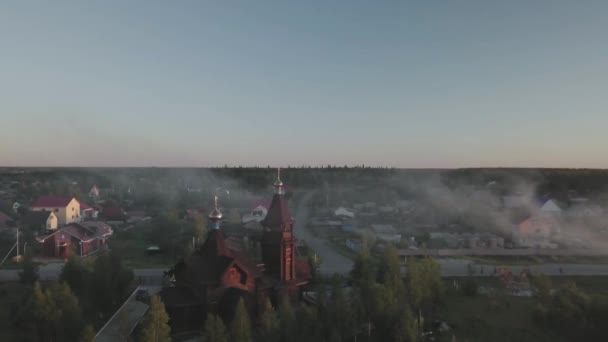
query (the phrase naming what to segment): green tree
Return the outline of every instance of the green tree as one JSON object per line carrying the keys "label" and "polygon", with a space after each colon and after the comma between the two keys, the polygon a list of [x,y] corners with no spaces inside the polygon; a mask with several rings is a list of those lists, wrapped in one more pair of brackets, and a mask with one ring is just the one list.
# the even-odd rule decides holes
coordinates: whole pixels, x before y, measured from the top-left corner
{"label": "green tree", "polygon": [[278,311],[280,331],[280,339],[281,341],[290,339],[293,335],[293,331],[295,328],[296,322],[295,311],[291,304],[290,299],[286,296],[281,296],[279,300],[279,309]]}
{"label": "green tree", "polygon": [[[362,252],[355,258],[353,268],[351,272],[353,287],[351,294],[351,299],[352,307],[355,311],[357,324],[365,327],[365,332],[368,337],[371,337],[372,329],[374,326],[374,321],[378,321],[379,315],[385,306],[384,295],[384,289],[382,285],[377,283],[377,275],[374,268],[372,259],[367,248],[365,246]],[[388,272],[383,275],[388,278]]]}
{"label": "green tree", "polygon": [[35,283],[39,277],[37,266],[33,262],[31,254],[29,252],[24,255],[24,258],[22,264],[22,270],[19,274],[20,281],[24,284],[31,285]]}
{"label": "green tree", "polygon": [[353,286],[367,286],[375,282],[375,276],[372,263],[371,257],[367,248],[364,248],[362,252],[358,254],[355,258],[351,275],[353,282]]}
{"label": "green tree", "polygon": [[252,337],[251,324],[250,318],[245,305],[243,298],[241,298],[238,303],[236,308],[235,315],[231,323],[231,333],[233,337],[234,342],[247,342],[251,341]]}
{"label": "green tree", "polygon": [[416,322],[412,313],[409,307],[405,307],[407,308],[402,309],[400,313],[394,323],[392,329],[392,333],[391,340],[395,342],[414,342],[418,340],[418,331]]}
{"label": "green tree", "polygon": [[36,282],[31,295],[21,309],[16,315],[15,324],[19,330],[23,332],[25,341],[77,341],[83,326],[83,322],[81,313],[77,298],[71,291],[68,285],[64,283],[60,284],[56,283],[52,285],[43,291],[39,283]]}
{"label": "green tree", "polygon": [[193,235],[196,239],[198,245],[204,242],[208,233],[208,220],[204,219],[201,215],[195,215],[192,223]]}
{"label": "green tree", "polygon": [[114,312],[115,308],[122,303],[128,294],[129,288],[133,278],[133,272],[123,266],[121,258],[117,255],[113,253],[109,255],[99,256],[95,261],[92,272],[90,276],[89,287],[87,291],[90,304],[88,307],[95,308],[95,312],[106,316]]}
{"label": "green tree", "polygon": [[141,340],[143,342],[171,342],[170,332],[170,328],[168,324],[169,317],[165,310],[165,308],[159,297],[155,295],[151,298],[150,307],[147,313],[142,327]]}
{"label": "green tree", "polygon": [[73,341],[77,340],[82,330],[84,323],[78,299],[73,293],[67,283],[55,283],[45,291],[46,296],[52,311],[51,315],[54,334],[58,337],[54,340]]}
{"label": "green tree", "polygon": [[210,314],[205,322],[202,333],[202,338],[203,342],[228,342],[228,337],[225,326],[221,318],[216,315]]}
{"label": "green tree", "polygon": [[88,324],[83,328],[83,329],[79,338],[79,342],[94,342],[95,340],[95,335],[96,337],[95,331],[92,325]]}
{"label": "green tree", "polygon": [[322,337],[318,334],[321,332],[321,325],[318,320],[317,311],[309,307],[305,306],[299,306],[295,311],[295,316],[297,324],[296,323],[295,328],[292,333],[291,341],[298,342],[308,342],[312,340],[316,340]]}
{"label": "green tree", "polygon": [[67,283],[75,294],[80,298],[84,298],[87,287],[87,281],[90,273],[80,258],[72,255],[68,259],[68,260],[64,266],[60,275],[60,280]]}
{"label": "green tree", "polygon": [[355,318],[355,314],[350,303],[339,278],[335,277],[332,281],[332,288],[327,303],[326,313],[323,318],[326,332],[330,336],[335,329],[334,335],[336,334],[343,338],[349,337],[353,335],[353,331],[356,327]]}
{"label": "green tree", "polygon": [[45,294],[40,285],[40,283],[36,282],[31,295],[18,313],[15,318],[14,323],[18,329],[24,333],[24,341],[44,341],[48,338],[50,331],[48,324],[52,317],[52,310]]}
{"label": "green tree", "polygon": [[260,341],[274,342],[278,341],[280,336],[280,330],[279,332],[280,324],[279,319],[269,299],[266,297],[264,304],[264,309],[262,315],[260,319]]}
{"label": "green tree", "polygon": [[385,250],[380,260],[378,274],[379,281],[383,284],[387,292],[389,303],[394,304],[401,300],[404,293],[404,283],[401,277],[401,263],[395,247],[390,244]]}
{"label": "green tree", "polygon": [[539,300],[540,304],[545,306],[549,305],[551,301],[551,297],[552,283],[550,278],[542,274],[531,276],[530,281],[532,285],[536,290],[536,298]]}
{"label": "green tree", "polygon": [[587,313],[590,306],[590,297],[584,291],[580,289],[572,282],[567,282],[557,292],[553,298],[547,312],[547,319],[549,323],[558,329],[568,332],[576,331],[576,329],[581,329],[585,327],[587,323]]}
{"label": "green tree", "polygon": [[413,258],[408,258],[407,265],[406,287],[408,298],[411,302],[412,308],[418,314],[418,328],[421,329],[423,316],[423,312],[433,311],[438,303],[443,292],[443,283],[441,279],[439,265],[434,259],[430,258],[417,259]]}

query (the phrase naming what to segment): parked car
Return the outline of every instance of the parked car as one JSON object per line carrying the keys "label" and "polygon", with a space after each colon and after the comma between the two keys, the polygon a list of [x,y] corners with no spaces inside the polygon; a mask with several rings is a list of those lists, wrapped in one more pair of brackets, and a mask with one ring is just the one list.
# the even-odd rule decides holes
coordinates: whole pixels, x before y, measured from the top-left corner
{"label": "parked car", "polygon": [[146,289],[138,289],[135,295],[135,299],[138,301],[145,303],[149,303],[150,299],[150,294],[148,290]]}

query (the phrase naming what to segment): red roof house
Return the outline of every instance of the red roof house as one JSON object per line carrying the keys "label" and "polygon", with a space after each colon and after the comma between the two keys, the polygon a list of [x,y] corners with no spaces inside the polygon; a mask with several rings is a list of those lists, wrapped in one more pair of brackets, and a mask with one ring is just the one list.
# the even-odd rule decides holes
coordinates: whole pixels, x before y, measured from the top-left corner
{"label": "red roof house", "polygon": [[113,234],[112,228],[105,223],[97,222],[85,222],[81,223],[73,223],[66,226],[49,235],[36,238],[43,246],[43,252],[46,257],[55,257],[66,258],[70,255],[86,256],[97,252],[106,247],[108,238]]}
{"label": "red roof house", "polygon": [[101,213],[101,217],[107,221],[125,221],[128,219],[128,215],[126,211],[120,208],[116,207],[107,207],[103,209]]}
{"label": "red roof house", "polygon": [[31,205],[31,208],[42,208],[61,207],[65,207],[72,201],[73,197],[65,197],[47,196],[43,196],[34,201]]}
{"label": "red roof house", "polygon": [[13,227],[14,225],[14,221],[11,217],[6,214],[2,212],[0,212],[0,228],[6,228]]}
{"label": "red roof house", "polygon": [[80,212],[80,203],[73,197],[44,196],[37,199],[31,205],[31,211],[51,211],[55,213],[59,221],[59,225],[63,225],[81,221]]}

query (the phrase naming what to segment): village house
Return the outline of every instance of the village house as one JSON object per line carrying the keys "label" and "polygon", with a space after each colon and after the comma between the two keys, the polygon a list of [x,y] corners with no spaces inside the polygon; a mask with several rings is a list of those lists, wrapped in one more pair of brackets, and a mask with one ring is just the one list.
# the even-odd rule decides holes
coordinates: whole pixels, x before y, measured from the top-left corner
{"label": "village house", "polygon": [[10,216],[3,212],[0,212],[0,228],[10,228],[15,227],[15,222]]}
{"label": "village house", "polygon": [[29,211],[22,219],[23,224],[37,232],[42,233],[49,231],[56,231],[59,225],[59,220],[55,212],[51,211]]}
{"label": "village house", "polygon": [[339,207],[334,211],[334,215],[339,218],[342,219],[354,219],[355,215],[355,213],[351,210],[343,207]]}
{"label": "village house", "polygon": [[594,218],[598,218],[602,216],[604,212],[601,206],[597,205],[598,204],[586,203],[575,202],[569,207],[568,207],[563,216],[574,219]]}
{"label": "village house", "polygon": [[121,208],[115,207],[105,207],[107,208],[103,208],[103,209],[99,215],[103,220],[110,222],[126,222],[128,218],[128,215],[126,211]]}
{"label": "village house", "polygon": [[97,219],[97,217],[98,211],[94,208],[88,205],[87,203],[80,201],[80,207],[81,219],[84,220],[92,220]]}
{"label": "village house", "polygon": [[392,225],[388,224],[371,224],[370,228],[376,238],[383,241],[388,242],[392,242],[397,243],[401,241],[402,236]]}
{"label": "village house", "polygon": [[312,218],[310,222],[312,226],[319,228],[327,229],[329,228],[338,229],[342,227],[343,223],[341,220],[339,220],[328,218]]}
{"label": "village house", "polygon": [[257,223],[262,222],[268,213],[268,207],[262,203],[251,209],[251,212],[244,215],[241,219],[241,224],[246,225],[251,222],[255,222]]}
{"label": "village house", "polygon": [[531,200],[530,196],[528,196],[521,194],[516,194],[512,195],[508,195],[502,196],[502,202],[503,208],[508,209],[517,209],[526,207],[530,205],[531,201]]}
{"label": "village house", "polygon": [[382,206],[378,206],[378,211],[383,214],[391,214],[396,212],[396,207],[389,205],[380,205]]}
{"label": "village house", "polygon": [[561,209],[554,200],[550,199],[544,202],[540,209],[541,214],[547,216],[559,217],[562,213]]}
{"label": "village house", "polygon": [[100,190],[97,185],[93,185],[89,192],[89,198],[94,202],[95,202],[99,201],[100,197]]}
{"label": "village house", "polygon": [[522,247],[547,248],[552,248],[557,246],[551,243],[551,238],[555,231],[559,231],[559,229],[557,221],[549,217],[539,216],[534,216],[524,220],[515,226],[512,239],[515,244]]}
{"label": "village house", "polygon": [[67,258],[71,255],[86,256],[93,254],[107,247],[107,241],[113,233],[112,228],[105,223],[97,222],[85,222],[81,223],[72,223],[50,234],[37,238],[37,241],[43,245],[43,255],[47,257]]}
{"label": "village house", "polygon": [[6,234],[12,237],[16,237],[18,229],[16,223],[10,216],[3,212],[0,212],[0,234],[6,235],[4,234]]}
{"label": "village house", "polygon": [[45,197],[41,197],[32,203],[30,207],[31,211],[43,211],[54,212],[58,219],[59,227],[71,223],[81,221],[80,210],[80,203],[73,197],[59,197],[47,196]]}

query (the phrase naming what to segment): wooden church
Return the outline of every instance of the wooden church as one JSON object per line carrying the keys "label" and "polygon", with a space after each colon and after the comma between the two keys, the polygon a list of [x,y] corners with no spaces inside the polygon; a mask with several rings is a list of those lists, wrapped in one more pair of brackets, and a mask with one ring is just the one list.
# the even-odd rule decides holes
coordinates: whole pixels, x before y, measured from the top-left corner
{"label": "wooden church", "polygon": [[206,241],[190,256],[179,261],[167,274],[172,284],[161,291],[161,296],[170,317],[170,323],[173,335],[192,331],[199,331],[208,313],[218,314],[227,322],[231,321],[238,301],[243,298],[251,314],[255,317],[260,314],[265,300],[269,298],[275,304],[280,297],[286,296],[292,300],[299,300],[303,288],[310,280],[310,267],[306,261],[295,259],[296,242],[293,230],[294,221],[289,212],[284,194],[283,184],[279,174],[274,184],[275,192],[268,213],[262,222],[263,230],[261,241],[262,257],[262,264],[256,264],[248,255],[230,248],[225,239],[220,227],[222,216],[215,197],[215,207],[209,215],[211,229]]}

